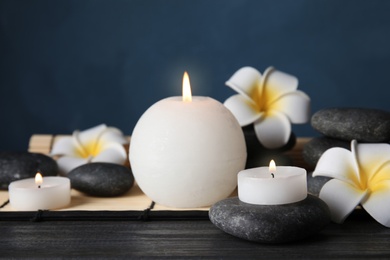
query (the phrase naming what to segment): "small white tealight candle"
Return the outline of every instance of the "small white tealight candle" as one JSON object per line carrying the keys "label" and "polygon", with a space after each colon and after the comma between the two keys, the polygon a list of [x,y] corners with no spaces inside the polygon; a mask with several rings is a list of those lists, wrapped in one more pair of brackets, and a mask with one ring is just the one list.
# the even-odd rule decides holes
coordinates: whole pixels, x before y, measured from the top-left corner
{"label": "small white tealight candle", "polygon": [[12,182],[9,186],[9,198],[12,208],[21,211],[31,211],[53,209],[64,207],[70,203],[70,182],[69,178],[61,177],[47,177],[43,178],[41,174],[38,172],[34,178],[25,179]]}
{"label": "small white tealight candle", "polygon": [[307,189],[306,170],[298,167],[282,166],[276,166],[273,160],[272,160],[269,167],[261,167],[244,170],[238,173],[238,196],[241,201],[247,203],[261,205],[277,205],[297,202],[303,200],[307,197]]}
{"label": "small white tealight candle", "polygon": [[129,155],[131,165],[135,179],[142,190],[147,196],[156,202],[165,206],[183,208],[208,206],[229,196],[237,186],[237,173],[244,168],[246,160],[246,149],[244,136],[241,128],[234,116],[223,104],[209,97],[191,96],[190,85],[188,75],[183,76],[183,97],[170,97],[157,102],[144,113],[137,123],[132,134]]}

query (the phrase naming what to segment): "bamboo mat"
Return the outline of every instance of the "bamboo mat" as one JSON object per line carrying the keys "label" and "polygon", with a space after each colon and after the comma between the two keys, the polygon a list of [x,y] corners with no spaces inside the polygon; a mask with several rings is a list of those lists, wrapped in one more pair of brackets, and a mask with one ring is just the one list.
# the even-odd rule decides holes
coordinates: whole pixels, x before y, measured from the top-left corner
{"label": "bamboo mat", "polygon": [[[157,211],[208,211],[210,207],[196,208],[172,208],[157,204],[153,204],[151,208],[152,202],[140,189],[136,183],[135,183],[128,193],[119,197],[104,198],[88,196],[75,190],[71,190],[71,204],[64,208],[55,210],[56,211],[137,211],[146,211],[144,210]],[[54,143],[65,135],[49,135],[35,134],[30,139],[28,151],[31,152],[49,155]],[[304,145],[311,138],[297,138],[297,142],[293,149],[285,153],[287,155],[292,159],[294,165],[308,169],[309,166],[305,163],[302,157],[302,150]],[[8,200],[8,191],[0,191],[0,205]],[[8,204],[1,208],[0,207],[0,212],[11,212],[16,211]],[[231,196],[237,196],[237,190],[235,190]],[[127,144],[126,151],[129,150]],[[129,168],[129,164],[127,161],[127,165]]]}
{"label": "bamboo mat", "polygon": [[[118,197],[92,197],[72,189],[71,194],[71,203],[64,208],[55,210],[57,211],[77,211],[81,210],[92,211],[126,211],[124,210],[142,211],[148,209],[152,203],[152,200],[145,195],[136,184],[130,189],[130,191],[123,195]],[[208,211],[210,207],[194,208],[187,208],[181,209],[167,207],[157,204],[150,210],[155,211],[165,211],[169,210],[174,211],[190,211],[197,210]],[[8,200],[8,191],[0,191],[0,204]],[[0,209],[0,212],[15,211],[10,204],[8,204]],[[237,196],[235,191],[231,196]]]}

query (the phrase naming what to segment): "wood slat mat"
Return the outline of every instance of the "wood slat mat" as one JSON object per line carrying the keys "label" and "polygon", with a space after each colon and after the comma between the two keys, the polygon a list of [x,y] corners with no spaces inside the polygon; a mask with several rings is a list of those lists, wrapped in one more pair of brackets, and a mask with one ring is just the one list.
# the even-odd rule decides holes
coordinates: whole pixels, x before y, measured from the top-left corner
{"label": "wood slat mat", "polygon": [[[75,190],[71,190],[71,203],[65,208],[42,213],[47,216],[48,214],[51,218],[58,219],[56,217],[76,219],[83,216],[88,219],[94,219],[94,216],[99,216],[105,219],[106,218],[124,217],[128,216],[133,217],[142,217],[145,212],[158,217],[173,218],[177,217],[187,219],[198,218],[206,218],[209,207],[197,208],[172,208],[153,203],[140,189],[136,182],[129,192],[122,196],[111,198],[104,198],[88,196]],[[29,152],[34,152],[48,155],[50,152],[54,143],[65,135],[48,135],[36,134],[31,137],[29,145]],[[294,165],[309,169],[307,165],[302,158],[302,151],[304,144],[311,138],[298,138],[295,147],[286,154],[292,158]],[[16,212],[9,203],[0,209],[0,220],[10,218],[21,217],[19,218],[31,217],[31,213]],[[8,200],[8,191],[0,191],[0,205]],[[237,196],[237,190],[235,190],[231,196]],[[128,151],[128,146],[126,146],[126,151]]]}
{"label": "wood slat mat", "polygon": [[[118,197],[105,198],[89,196],[75,190],[71,190],[71,203],[64,208],[41,212],[19,212],[12,208],[9,203],[0,209],[0,220],[30,220],[36,218],[37,213],[40,213],[40,219],[53,220],[78,220],[76,219],[87,220],[125,219],[134,220],[157,219],[170,219],[174,220],[179,219],[206,219],[209,207],[195,208],[172,208],[157,204],[147,197],[140,189],[136,183],[126,194]],[[0,205],[8,200],[8,191],[0,191]],[[236,190],[231,196],[237,196]]]}

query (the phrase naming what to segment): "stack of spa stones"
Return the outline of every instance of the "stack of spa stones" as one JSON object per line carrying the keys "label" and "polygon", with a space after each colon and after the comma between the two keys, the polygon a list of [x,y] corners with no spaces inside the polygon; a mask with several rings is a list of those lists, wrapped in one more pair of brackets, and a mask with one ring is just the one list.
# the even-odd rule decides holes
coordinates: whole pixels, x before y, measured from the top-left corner
{"label": "stack of spa stones", "polygon": [[[311,124],[313,128],[322,134],[322,136],[314,138],[306,144],[303,150],[303,159],[314,168],[322,154],[328,149],[335,147],[341,147],[350,150],[350,142],[355,139],[360,143],[390,143],[390,113],[386,111],[373,109],[359,108],[328,108],[319,111],[314,114],[311,119]],[[322,187],[330,178],[320,176],[313,178],[309,172],[308,177],[308,189],[310,194],[317,195]]]}

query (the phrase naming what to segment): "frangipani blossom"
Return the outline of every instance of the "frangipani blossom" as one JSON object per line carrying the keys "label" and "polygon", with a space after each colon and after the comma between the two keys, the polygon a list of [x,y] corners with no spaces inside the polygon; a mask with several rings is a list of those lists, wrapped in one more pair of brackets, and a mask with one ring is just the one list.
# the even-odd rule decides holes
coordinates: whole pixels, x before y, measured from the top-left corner
{"label": "frangipani blossom", "polygon": [[234,74],[225,84],[230,87],[238,93],[227,99],[224,104],[235,116],[241,126],[245,126],[254,123],[254,128],[257,138],[265,147],[273,149],[284,146],[288,141],[291,134],[291,123],[299,124],[308,122],[310,114],[310,98],[303,92],[297,90],[298,86],[298,79],[291,75],[278,71],[271,67],[268,68],[263,75],[258,71],[251,67],[243,67]]}
{"label": "frangipani blossom", "polygon": [[72,136],[67,137],[63,137],[54,143],[51,153],[53,155],[59,155],[61,156],[57,161],[60,171],[66,174],[73,169],[83,164],[91,162],[106,162],[120,164],[124,164],[127,158],[127,154],[123,145],[128,142],[119,129],[102,124],[97,126],[80,132],[79,130],[74,131]]}
{"label": "frangipani blossom", "polygon": [[315,170],[312,176],[324,176],[333,178],[324,185],[320,192],[319,197],[327,203],[330,209],[332,220],[337,223],[342,223],[345,219],[355,208],[359,204],[377,221],[386,227],[390,227],[390,145],[385,143],[371,144],[358,144],[355,139],[351,143],[351,151],[343,148],[332,148],[324,152],[318,162]]}

